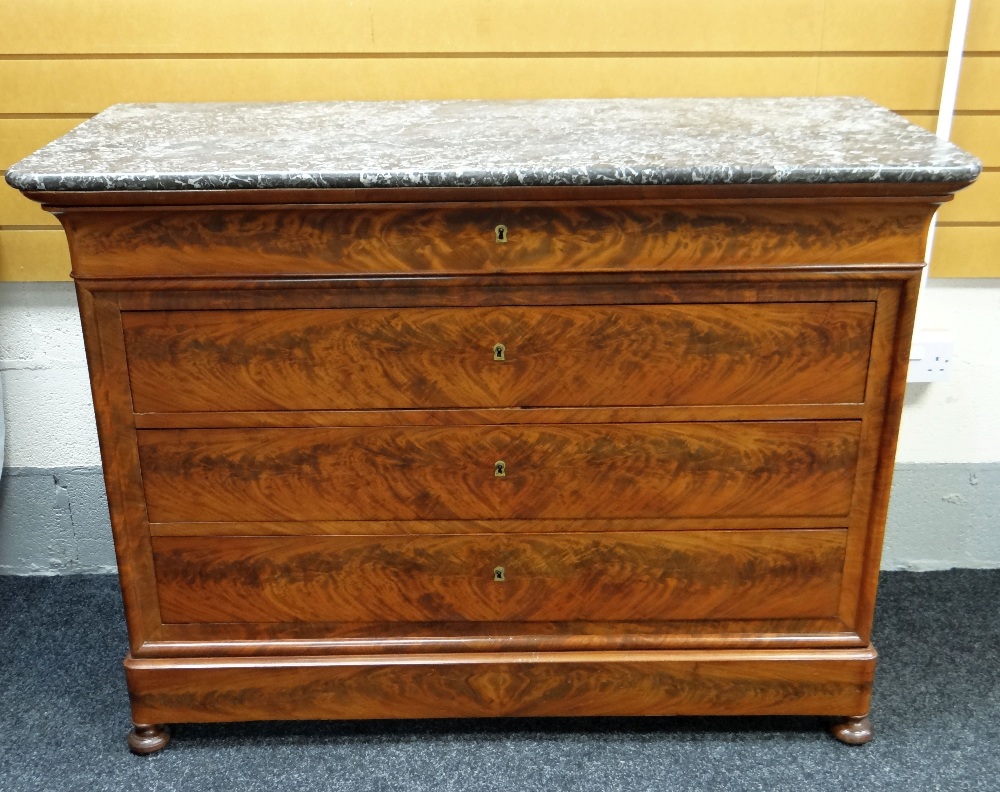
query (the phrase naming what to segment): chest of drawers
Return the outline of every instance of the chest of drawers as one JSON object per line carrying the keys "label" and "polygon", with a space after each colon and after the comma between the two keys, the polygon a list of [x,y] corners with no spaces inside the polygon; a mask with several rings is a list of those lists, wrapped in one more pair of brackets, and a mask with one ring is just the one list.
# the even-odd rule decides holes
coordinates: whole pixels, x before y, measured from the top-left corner
{"label": "chest of drawers", "polygon": [[[11,170],[8,179],[58,214],[68,235],[83,322],[130,639],[125,664],[135,725],[129,744],[140,753],[164,747],[167,723],[275,719],[648,714],[802,714],[831,716],[843,741],[866,742],[875,657],[870,630],[909,340],[928,224],[938,204],[976,177],[976,161],[867,103],[850,100],[737,100],[712,103],[658,101],[114,108]],[[758,138],[720,144],[721,131],[748,118]],[[557,122],[583,130],[570,168],[566,139],[546,129]],[[490,165],[470,169],[461,150],[489,145]],[[284,154],[259,147],[289,139],[288,118],[300,129]],[[110,140],[135,160],[104,162]],[[623,162],[607,161],[599,142],[610,137]]]}

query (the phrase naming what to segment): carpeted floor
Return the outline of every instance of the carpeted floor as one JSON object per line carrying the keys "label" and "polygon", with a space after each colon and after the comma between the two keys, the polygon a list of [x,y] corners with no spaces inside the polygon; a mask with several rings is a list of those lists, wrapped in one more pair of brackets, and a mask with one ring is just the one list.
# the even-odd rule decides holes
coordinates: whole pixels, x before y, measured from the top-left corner
{"label": "carpeted floor", "polygon": [[27,790],[187,790],[437,790],[602,790],[684,790],[851,791],[1000,790],[1000,570],[942,572],[884,574],[874,636],[882,657],[872,706],[877,737],[867,747],[849,748],[834,741],[814,718],[704,718],[411,721],[175,726],[173,742],[162,753],[142,758],[130,755],[123,739],[130,722],[121,662],[127,643],[115,577],[24,578],[0,577],[0,791]]}

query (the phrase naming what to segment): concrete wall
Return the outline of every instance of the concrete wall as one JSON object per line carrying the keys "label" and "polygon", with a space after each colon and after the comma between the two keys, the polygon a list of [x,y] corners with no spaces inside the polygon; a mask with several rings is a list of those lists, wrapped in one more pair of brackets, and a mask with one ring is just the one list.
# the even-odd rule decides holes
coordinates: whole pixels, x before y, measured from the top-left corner
{"label": "concrete wall", "polygon": [[[0,283],[0,375],[3,379],[7,432],[4,476],[0,481],[0,574],[38,574],[112,571],[114,563],[89,386],[73,289],[68,283]],[[1000,567],[1000,379],[1000,282],[932,280],[921,301],[921,325],[948,328],[955,337],[957,354],[952,381],[909,386],[904,413],[883,563],[885,569],[939,569],[953,567]]]}

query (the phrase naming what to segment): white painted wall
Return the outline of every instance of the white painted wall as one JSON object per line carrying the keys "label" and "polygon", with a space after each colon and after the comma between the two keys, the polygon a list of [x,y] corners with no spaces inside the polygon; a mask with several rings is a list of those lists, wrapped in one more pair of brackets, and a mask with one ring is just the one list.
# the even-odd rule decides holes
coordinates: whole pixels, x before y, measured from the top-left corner
{"label": "white painted wall", "polygon": [[70,283],[0,283],[0,375],[3,379],[3,403],[7,429],[4,464],[9,467],[34,467],[39,468],[100,466],[100,460],[92,402],[75,293]]}
{"label": "white painted wall", "polygon": [[951,380],[937,383],[912,383],[908,384],[896,462],[988,463],[1000,461],[1000,280],[964,280],[930,279],[920,299],[918,326],[925,329],[941,328],[951,331],[955,341],[955,356]]}

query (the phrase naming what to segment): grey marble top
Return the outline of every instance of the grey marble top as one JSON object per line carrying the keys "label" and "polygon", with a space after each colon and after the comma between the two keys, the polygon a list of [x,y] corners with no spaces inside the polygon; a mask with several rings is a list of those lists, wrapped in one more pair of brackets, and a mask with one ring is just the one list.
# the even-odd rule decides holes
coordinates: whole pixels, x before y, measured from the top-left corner
{"label": "grey marble top", "polygon": [[980,162],[970,155],[865,99],[844,97],[817,98],[370,102],[311,102],[268,104],[130,104],[113,106],[8,169],[6,180],[17,189],[48,191],[185,190],[285,188],[717,184],[775,183],[968,182],[980,172]]}

